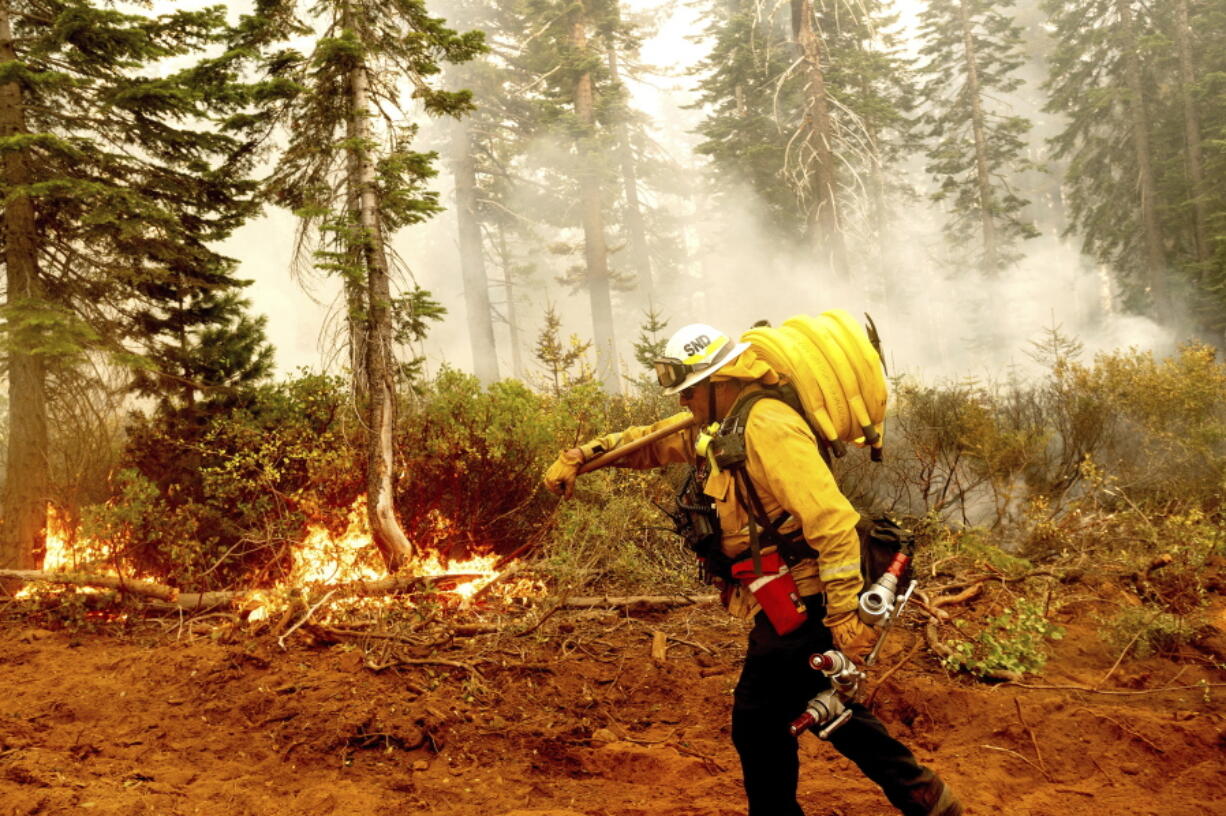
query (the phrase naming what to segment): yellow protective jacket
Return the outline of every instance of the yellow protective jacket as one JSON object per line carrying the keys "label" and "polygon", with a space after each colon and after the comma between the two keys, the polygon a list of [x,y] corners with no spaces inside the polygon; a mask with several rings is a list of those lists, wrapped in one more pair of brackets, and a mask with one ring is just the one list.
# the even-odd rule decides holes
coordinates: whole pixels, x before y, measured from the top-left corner
{"label": "yellow protective jacket", "polygon": [[[854,609],[861,589],[859,540],[855,528],[860,516],[839,489],[821,454],[815,436],[806,421],[782,400],[768,398],[755,401],[746,421],[747,472],[771,520],[786,512],[792,515],[780,532],[793,532],[799,524],[808,543],[820,556],[816,559],[804,559],[791,568],[801,596],[827,592],[827,618]],[[713,499],[721,527],[723,552],[732,559],[742,555],[749,548],[748,515],[737,498],[738,490],[731,472],[712,472],[704,486],[704,492]],[[676,463],[694,463],[698,457],[694,447],[697,431],[690,429],[659,440],[616,461],[615,466],[645,469]],[[678,415],[650,426],[637,426],[598,438],[580,447],[586,459],[639,438],[682,415]],[[737,586],[728,602],[729,611],[740,617],[751,617],[759,608],[747,590]],[[743,395],[761,387],[750,384]]]}

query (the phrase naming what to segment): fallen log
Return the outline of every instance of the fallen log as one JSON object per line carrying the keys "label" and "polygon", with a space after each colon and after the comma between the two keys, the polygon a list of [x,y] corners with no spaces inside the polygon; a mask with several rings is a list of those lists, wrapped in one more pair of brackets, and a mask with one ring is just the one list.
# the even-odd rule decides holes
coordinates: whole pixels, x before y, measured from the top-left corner
{"label": "fallen log", "polygon": [[48,583],[61,585],[84,586],[113,589],[123,593],[170,603],[176,603],[180,594],[177,588],[128,577],[67,572],[55,573],[31,570],[0,569],[0,579],[13,579],[26,583]]}
{"label": "fallen log", "polygon": [[[118,576],[78,573],[56,573],[28,570],[0,570],[0,579],[9,578],[26,583],[38,582],[81,587],[95,587],[112,589],[150,601],[150,606],[160,611],[202,611],[222,606],[235,605],[263,590],[253,589],[195,592],[182,592],[177,588],[148,581]],[[479,573],[450,573],[430,576],[390,576],[379,580],[359,581],[316,587],[309,587],[309,591],[330,592],[333,598],[374,597],[417,590],[440,584],[463,583],[485,577]]]}

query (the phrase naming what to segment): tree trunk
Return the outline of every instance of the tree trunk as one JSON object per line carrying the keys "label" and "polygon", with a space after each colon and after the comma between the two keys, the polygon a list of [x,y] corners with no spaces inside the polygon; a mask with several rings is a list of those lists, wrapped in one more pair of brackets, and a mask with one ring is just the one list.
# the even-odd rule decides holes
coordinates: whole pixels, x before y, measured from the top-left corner
{"label": "tree trunk", "polygon": [[[621,394],[621,384],[617,365],[607,246],[604,233],[599,166],[594,143],[596,132],[593,83],[590,72],[584,71],[577,79],[574,91],[574,108],[581,131],[577,144],[580,161],[580,187],[582,222],[585,241],[586,280],[592,314],[597,363],[597,377],[609,394]],[[581,15],[572,25],[572,45],[578,54],[587,53],[586,21]]]}
{"label": "tree trunk", "polygon": [[500,224],[498,228],[499,255],[503,273],[503,282],[506,300],[505,311],[505,318],[508,325],[512,355],[512,369],[515,377],[522,381],[527,379],[527,372],[524,364],[520,338],[521,333],[515,301],[515,287],[513,279],[513,266],[503,226]]}
{"label": "tree trunk", "polygon": [[[636,273],[640,299],[649,309],[654,302],[654,288],[650,256],[647,244],[645,224],[638,195],[637,170],[629,135],[629,130],[624,121],[617,124],[617,150],[626,201],[626,217],[632,263]],[[616,50],[611,44],[608,50],[608,61],[612,82],[621,85]]]}
{"label": "tree trunk", "polygon": [[1205,184],[1199,115],[1192,96],[1192,89],[1196,82],[1190,42],[1191,34],[1188,5],[1188,0],[1176,0],[1175,38],[1180,62],[1180,89],[1184,114],[1189,176],[1193,205],[1195,250],[1198,262],[1206,263],[1210,256],[1207,223],[1206,203],[1208,192]]}
{"label": "tree trunk", "polygon": [[[346,187],[346,201],[349,223],[341,245],[337,249],[344,254],[346,263],[343,275],[343,283],[346,308],[346,327],[351,385],[356,405],[367,405],[370,393],[366,369],[368,320],[366,305],[366,291],[362,245],[359,191],[357,185],[351,184]],[[360,173],[359,153],[355,150],[348,150],[346,157],[348,178],[357,178]]]}
{"label": "tree trunk", "polygon": [[[28,350],[40,346],[37,330],[18,326],[12,337],[8,356],[9,402],[9,430],[3,512],[0,529],[0,568],[37,568],[44,552],[49,469],[45,362],[40,354]],[[39,267],[39,249],[33,200],[24,191],[33,180],[27,152],[14,150],[4,153],[4,186],[9,196],[3,212],[4,246],[8,305],[43,306],[43,293]],[[0,85],[0,137],[7,138],[26,132],[23,92],[17,82]],[[17,61],[8,4],[0,2],[0,61],[11,64]],[[5,584],[10,590],[16,586],[12,581]]]}
{"label": "tree trunk", "polygon": [[365,368],[369,390],[367,460],[368,516],[373,539],[390,571],[395,572],[413,557],[413,548],[396,519],[393,498],[394,457],[393,440],[395,409],[395,374],[392,353],[392,321],[389,271],[381,228],[375,169],[371,153],[369,79],[366,65],[360,60],[350,72],[350,97],[351,111],[348,134],[350,166],[358,174],[347,179],[351,190],[356,190],[361,230],[361,242],[366,279],[367,349]]}
{"label": "tree trunk", "polygon": [[982,270],[986,276],[995,276],[999,271],[999,251],[994,218],[995,209],[987,153],[988,149],[981,91],[979,81],[977,58],[971,25],[964,0],[960,0],[958,7],[963,36],[964,55],[967,74],[967,92],[971,106],[971,118],[975,151],[976,171],[983,244],[983,255]]}
{"label": "tree trunk", "polygon": [[807,97],[804,123],[807,144],[816,159],[809,186],[812,197],[812,207],[809,218],[811,235],[816,251],[823,256],[838,279],[845,280],[850,278],[837,194],[837,168],[833,150],[834,124],[830,114],[828,94],[821,62],[821,42],[814,27],[812,0],[793,0],[793,21],[798,45],[808,71]]}
{"label": "tree trunk", "polygon": [[1162,230],[1158,220],[1157,193],[1153,172],[1146,100],[1134,21],[1128,0],[1116,0],[1116,6],[1120,16],[1122,36],[1120,46],[1124,59],[1133,131],[1133,144],[1138,167],[1138,180],[1142,226],[1148,266],[1146,273],[1150,292],[1157,314],[1164,317],[1169,311],[1166,277],[1166,261]]}
{"label": "tree trunk", "polygon": [[453,170],[455,179],[460,258],[469,336],[473,359],[473,370],[479,380],[486,385],[496,382],[499,377],[489,293],[489,283],[485,266],[481,224],[478,214],[476,172],[474,153],[476,147],[470,125],[467,121],[458,121],[453,126]]}

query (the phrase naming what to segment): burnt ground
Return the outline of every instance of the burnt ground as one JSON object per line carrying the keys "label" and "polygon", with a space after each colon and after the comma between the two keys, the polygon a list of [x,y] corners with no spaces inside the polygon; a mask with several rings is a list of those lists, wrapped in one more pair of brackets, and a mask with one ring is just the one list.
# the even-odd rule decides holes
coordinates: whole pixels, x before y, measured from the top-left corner
{"label": "burnt ground", "polygon": [[[744,637],[744,627],[713,607],[668,610],[558,612],[529,634],[496,633],[458,637],[425,649],[385,638],[360,640],[301,629],[285,641],[230,624],[168,620],[99,625],[94,633],[55,628],[51,620],[10,616],[0,631],[0,814],[223,814],[300,815],[404,813],[510,816],[729,816],[744,813],[737,762],[729,740],[728,713]],[[1095,635],[1101,603],[1089,597],[1055,613],[1067,630],[1042,674],[1016,684],[991,685],[946,673],[923,645],[919,628],[900,632],[880,665],[883,672],[906,658],[876,694],[875,709],[891,730],[956,786],[972,814],[1153,814],[1160,816],[1226,815],[1226,723],[1221,653],[1185,647],[1175,654],[1124,662]],[[877,791],[824,742],[804,736],[801,798],[810,816],[877,816],[892,813]],[[670,636],[663,663],[650,658],[653,632]],[[537,611],[504,616],[509,631],[524,630]],[[1220,644],[1226,618],[1219,596],[1210,640]]]}

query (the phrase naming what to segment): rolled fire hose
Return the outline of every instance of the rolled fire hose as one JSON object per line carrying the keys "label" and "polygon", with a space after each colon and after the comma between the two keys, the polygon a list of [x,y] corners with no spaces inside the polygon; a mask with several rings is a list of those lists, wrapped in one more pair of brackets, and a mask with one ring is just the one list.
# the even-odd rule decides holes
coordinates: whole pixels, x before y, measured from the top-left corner
{"label": "rolled fire hose", "polygon": [[691,415],[687,415],[650,433],[645,436],[617,447],[582,465],[579,470],[578,474],[585,474],[608,466],[625,456],[644,447],[660,439],[687,429],[695,425],[695,418]]}

